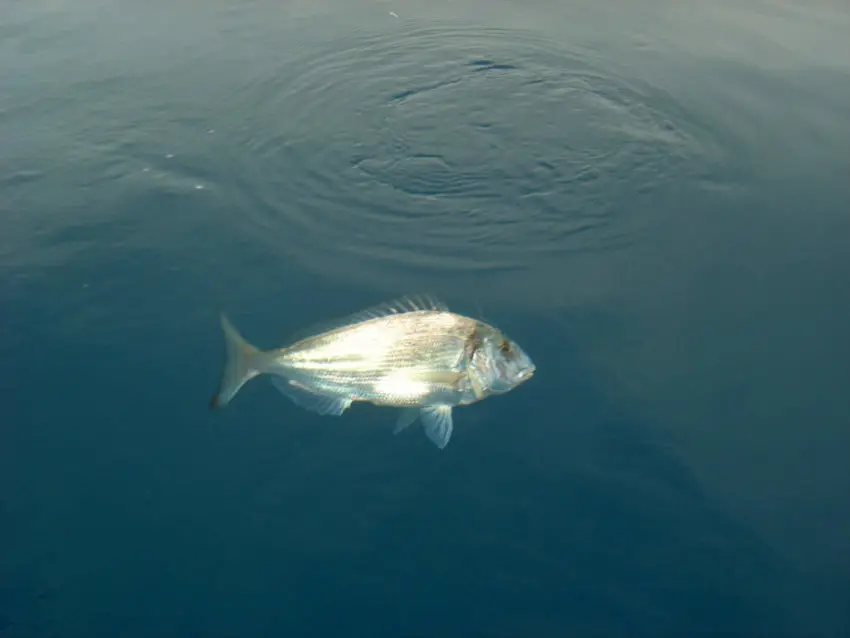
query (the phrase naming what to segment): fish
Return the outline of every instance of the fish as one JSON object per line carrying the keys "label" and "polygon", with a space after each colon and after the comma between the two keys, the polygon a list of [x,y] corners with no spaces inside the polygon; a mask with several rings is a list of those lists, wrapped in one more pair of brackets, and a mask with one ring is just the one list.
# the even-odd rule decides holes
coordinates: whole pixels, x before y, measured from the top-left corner
{"label": "fish", "polygon": [[298,406],[321,415],[342,416],[356,401],[400,409],[394,431],[396,435],[420,419],[427,438],[440,449],[445,449],[453,434],[453,408],[478,402],[486,398],[508,392],[532,378],[537,368],[522,348],[499,329],[483,321],[452,312],[445,303],[432,296],[406,296],[362,310],[314,329],[313,333],[281,348],[262,350],[247,342],[223,313],[219,313],[225,346],[225,361],[218,388],[210,400],[211,409],[219,409],[229,404],[245,383],[258,376],[268,375],[274,387]]}

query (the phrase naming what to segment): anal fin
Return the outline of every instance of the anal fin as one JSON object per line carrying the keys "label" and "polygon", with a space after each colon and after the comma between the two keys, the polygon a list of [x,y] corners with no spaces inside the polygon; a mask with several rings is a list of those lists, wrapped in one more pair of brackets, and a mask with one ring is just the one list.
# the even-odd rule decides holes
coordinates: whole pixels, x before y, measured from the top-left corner
{"label": "anal fin", "polygon": [[283,394],[296,404],[305,409],[323,415],[341,416],[350,406],[353,401],[349,398],[331,397],[315,393],[294,382],[276,376],[271,378],[271,383]]}

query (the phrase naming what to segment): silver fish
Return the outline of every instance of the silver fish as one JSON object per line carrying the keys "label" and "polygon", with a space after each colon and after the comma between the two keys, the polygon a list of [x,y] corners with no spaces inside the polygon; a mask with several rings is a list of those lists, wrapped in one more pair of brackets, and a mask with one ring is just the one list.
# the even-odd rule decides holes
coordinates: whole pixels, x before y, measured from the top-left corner
{"label": "silver fish", "polygon": [[531,378],[536,366],[521,348],[496,328],[481,321],[453,313],[442,302],[430,297],[407,297],[365,310],[340,320],[319,334],[299,340],[288,347],[263,351],[246,342],[224,315],[220,317],[226,345],[226,360],[219,387],[210,404],[213,409],[226,406],[246,382],[262,374],[270,374],[272,384],[297,405],[323,415],[341,415],[355,402],[360,401],[403,409],[397,420],[395,434],[399,433],[420,418],[427,437],[442,450],[448,443],[453,431],[452,407],[474,403],[492,395],[505,393]]}

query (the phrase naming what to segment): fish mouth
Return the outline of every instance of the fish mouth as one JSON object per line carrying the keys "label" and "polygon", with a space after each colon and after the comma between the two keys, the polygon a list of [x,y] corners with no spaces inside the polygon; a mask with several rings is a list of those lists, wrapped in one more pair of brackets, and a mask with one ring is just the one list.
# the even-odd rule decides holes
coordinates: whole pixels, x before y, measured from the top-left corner
{"label": "fish mouth", "polygon": [[531,378],[534,374],[536,370],[536,366],[532,366],[524,369],[518,375],[519,382],[523,382]]}

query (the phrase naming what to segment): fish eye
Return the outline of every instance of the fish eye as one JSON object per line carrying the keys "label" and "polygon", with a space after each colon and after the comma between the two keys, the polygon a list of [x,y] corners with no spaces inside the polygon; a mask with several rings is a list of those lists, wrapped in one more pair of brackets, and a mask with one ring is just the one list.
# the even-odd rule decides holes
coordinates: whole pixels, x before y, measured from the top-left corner
{"label": "fish eye", "polygon": [[505,354],[509,354],[511,351],[511,347],[509,342],[505,339],[499,344],[499,350]]}

